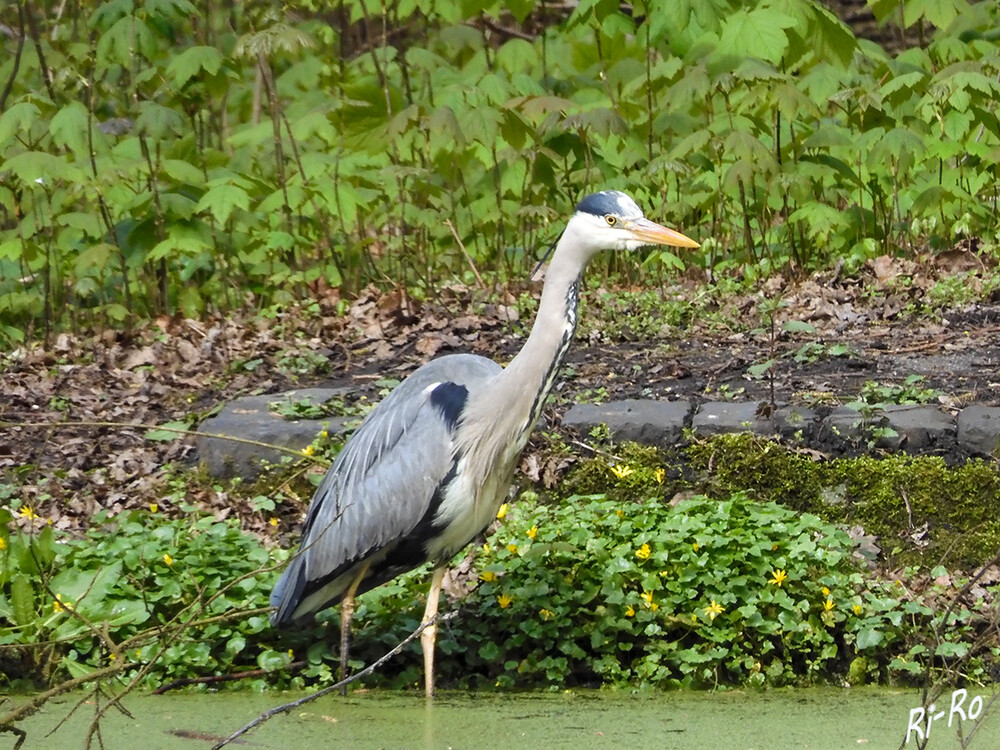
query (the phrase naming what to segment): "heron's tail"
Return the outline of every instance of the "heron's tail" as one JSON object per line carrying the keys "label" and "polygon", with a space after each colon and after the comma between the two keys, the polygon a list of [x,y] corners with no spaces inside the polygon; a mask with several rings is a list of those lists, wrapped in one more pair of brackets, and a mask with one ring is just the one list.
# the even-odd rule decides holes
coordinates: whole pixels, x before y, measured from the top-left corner
{"label": "heron's tail", "polygon": [[288,626],[298,619],[295,615],[295,611],[301,599],[305,586],[305,578],[303,568],[297,555],[282,574],[270,595],[270,605],[275,608],[270,617],[271,625],[278,628]]}

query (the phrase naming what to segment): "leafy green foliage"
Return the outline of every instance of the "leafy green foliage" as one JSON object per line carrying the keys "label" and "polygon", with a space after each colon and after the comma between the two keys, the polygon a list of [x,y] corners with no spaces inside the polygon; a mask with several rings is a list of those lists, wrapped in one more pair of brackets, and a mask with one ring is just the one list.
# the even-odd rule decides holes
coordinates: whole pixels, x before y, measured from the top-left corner
{"label": "leafy green foliage", "polygon": [[[615,3],[581,3],[562,17],[543,3],[481,4],[348,3],[332,24],[308,2],[248,6],[238,15],[214,12],[210,3],[83,0],[75,6],[79,23],[67,24],[58,11],[39,14],[36,45],[4,36],[0,127],[0,336],[11,342],[59,325],[120,325],[138,317],[177,312],[190,316],[251,305],[266,308],[389,280],[432,295],[442,278],[473,278],[468,259],[482,269],[523,272],[579,194],[600,187],[626,188],[655,215],[711,242],[686,262],[755,278],[781,266],[818,267],[843,258],[849,269],[874,254],[948,246],[959,236],[996,248],[1000,86],[996,4],[903,2],[903,17],[939,27],[926,46],[891,56],[853,35],[815,0],[693,3],[649,0],[627,14]],[[511,21],[539,33],[502,35],[482,19]],[[669,274],[681,263],[676,255],[661,251],[646,262]],[[27,37],[12,9],[3,21]],[[896,2],[875,4],[880,15],[895,12]]]}
{"label": "leafy green foliage", "polygon": [[[656,496],[664,477],[646,449],[629,455],[629,463],[602,466],[605,482],[615,493],[568,497],[554,505],[528,495],[511,507],[497,530],[471,558],[476,589],[456,603],[461,615],[439,632],[438,681],[442,685],[560,688],[573,685],[625,684],[664,687],[709,687],[719,685],[779,685],[827,682],[905,681],[922,677],[928,668],[962,656],[979,656],[964,667],[976,679],[987,679],[989,655],[974,644],[983,623],[974,606],[942,611],[953,581],[947,580],[916,593],[896,581],[872,576],[846,533],[828,521],[738,493],[720,500],[696,497],[672,506]],[[353,652],[359,665],[376,657],[418,626],[429,569],[425,567],[365,594],[359,601]],[[420,655],[415,646],[377,680],[395,687],[419,685]],[[336,656],[319,644],[310,651],[309,677],[331,680]]]}
{"label": "leafy green foliage", "polygon": [[[844,532],[810,514],[799,514],[771,502],[754,502],[739,494],[720,500],[699,497],[671,506],[658,501],[624,502],[601,496],[571,496],[556,506],[519,502],[475,562],[482,583],[464,603],[460,643],[478,643],[478,658],[468,655],[470,668],[505,686],[623,683],[673,687],[707,687],[721,684],[776,685],[843,679],[855,657],[864,656],[869,666],[865,678],[889,679],[902,664],[927,648],[921,631],[934,621],[935,613],[921,598],[909,596],[895,583],[870,579],[853,555],[855,545]],[[944,639],[963,650],[971,632],[951,622]]]}
{"label": "leafy green foliage", "polygon": [[269,410],[287,419],[293,420],[300,419],[321,419],[325,417],[345,415],[349,413],[343,398],[333,397],[322,403],[316,403],[308,398],[304,398],[292,400],[288,399],[270,402],[268,406]]}
{"label": "leafy green foliage", "polygon": [[[270,629],[265,611],[247,616],[240,613],[265,606],[277,574],[272,568],[282,553],[268,551],[232,523],[219,522],[209,516],[167,520],[157,513],[131,512],[112,520],[101,514],[83,539],[71,539],[34,518],[34,530],[8,532],[11,513],[0,509],[0,642],[5,652],[4,679],[10,683],[20,680],[45,681],[84,675],[114,659],[125,659],[139,669],[145,664],[154,664],[144,679],[154,686],[172,678],[225,673],[253,668],[275,649],[277,635]],[[302,645],[293,639],[278,649],[287,661],[287,645]],[[117,655],[111,644],[122,647]]]}
{"label": "leafy green foliage", "polygon": [[939,390],[925,386],[925,376],[915,374],[907,376],[902,384],[883,384],[873,381],[866,382],[859,395],[858,400],[869,406],[883,406],[889,404],[924,404],[934,402],[942,395]]}
{"label": "leafy green foliage", "polygon": [[[981,626],[974,602],[942,615],[943,585],[918,594],[868,574],[846,533],[828,521],[738,493],[716,499],[698,496],[672,505],[661,497],[670,480],[650,449],[625,450],[624,462],[603,466],[604,481],[616,493],[567,497],[558,503],[542,502],[530,493],[511,507],[486,545],[473,551],[465,597],[452,602],[461,616],[440,629],[438,671],[440,685],[550,686],[613,684],[696,687],[906,679],[930,665],[977,653],[974,643]],[[232,524],[201,516],[169,519],[156,512],[129,512],[113,520],[102,516],[83,539],[72,539],[23,509],[18,520],[6,508],[0,512],[0,655],[7,682],[46,682],[86,674],[119,658],[130,664],[125,674],[151,686],[176,678],[265,670],[251,685],[299,686],[336,681],[336,609],[320,615],[318,625],[280,633],[269,628],[265,608],[283,553],[269,550]],[[364,594],[358,601],[352,650],[354,667],[377,658],[418,625],[429,571],[425,566]],[[373,680],[395,686],[417,685],[422,672],[418,646],[414,645]],[[980,680],[986,667],[976,658],[966,664],[966,674]],[[266,510],[268,497],[254,498]]]}
{"label": "leafy green foliage", "polygon": [[795,349],[791,354],[792,359],[801,364],[815,362],[825,358],[832,358],[849,357],[857,353],[849,344],[843,343],[813,342],[808,342]]}

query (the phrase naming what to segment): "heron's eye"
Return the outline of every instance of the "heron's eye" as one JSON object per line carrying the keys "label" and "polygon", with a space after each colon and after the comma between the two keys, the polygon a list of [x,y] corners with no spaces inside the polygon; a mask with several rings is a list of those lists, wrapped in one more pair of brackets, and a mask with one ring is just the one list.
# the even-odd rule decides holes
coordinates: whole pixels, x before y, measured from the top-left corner
{"label": "heron's eye", "polygon": [[613,215],[608,215],[604,217],[606,221],[609,226],[614,226],[617,222],[617,218]]}

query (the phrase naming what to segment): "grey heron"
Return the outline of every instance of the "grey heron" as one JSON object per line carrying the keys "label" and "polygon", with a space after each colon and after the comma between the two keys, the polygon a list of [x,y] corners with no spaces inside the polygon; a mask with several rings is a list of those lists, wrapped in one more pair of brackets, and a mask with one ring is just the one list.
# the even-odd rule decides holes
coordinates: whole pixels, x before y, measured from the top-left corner
{"label": "grey heron", "polygon": [[[650,221],[631,198],[619,191],[602,191],[581,200],[557,242],[546,275],[536,319],[522,350],[504,367],[484,357],[468,354],[445,355],[422,365],[373,409],[342,449],[316,491],[308,510],[299,548],[271,594],[273,626],[284,626],[341,601],[341,672],[345,670],[349,627],[356,596],[428,561],[435,563],[423,623],[435,616],[447,562],[490,524],[507,496],[518,459],[538,418],[575,331],[580,278],[588,262],[602,250],[632,250],[651,244],[698,248],[698,244],[680,233]],[[421,633],[427,695],[433,694],[434,624]]]}

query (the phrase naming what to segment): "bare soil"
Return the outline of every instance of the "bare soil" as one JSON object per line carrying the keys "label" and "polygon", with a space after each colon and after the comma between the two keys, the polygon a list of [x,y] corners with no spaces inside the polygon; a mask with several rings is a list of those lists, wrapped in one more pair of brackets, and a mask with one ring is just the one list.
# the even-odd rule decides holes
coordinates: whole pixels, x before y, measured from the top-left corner
{"label": "bare soil", "polygon": [[[59,335],[46,345],[28,346],[0,360],[0,504],[17,509],[27,506],[59,527],[79,529],[101,508],[115,512],[156,503],[170,512],[172,477],[188,475],[195,460],[192,439],[153,441],[145,438],[151,426],[181,420],[193,426],[227,400],[249,393],[267,393],[319,384],[348,385],[359,394],[376,399],[380,378],[402,378],[432,356],[466,350],[507,362],[523,343],[525,321],[512,322],[516,291],[539,292],[536,285],[498,294],[452,288],[442,290],[437,300],[419,305],[399,292],[366,291],[342,314],[333,314],[335,298],[318,300],[328,314],[304,316],[296,309],[271,317],[249,315],[203,322],[164,317],[134,332],[109,331]],[[923,375],[921,387],[937,389],[943,408],[1000,403],[1000,296],[988,291],[993,268],[971,252],[957,251],[921,261],[878,259],[853,278],[841,279],[836,272],[793,281],[774,276],[755,294],[729,297],[699,308],[683,328],[665,326],[653,335],[632,335],[619,318],[603,328],[599,294],[587,293],[591,321],[582,325],[547,414],[551,425],[574,400],[638,398],[712,400],[731,398],[812,405],[851,401],[867,381],[901,385],[909,375]],[[935,284],[957,272],[978,302],[920,312]],[[252,527],[252,515],[235,506],[226,489],[191,487],[184,497],[221,517],[235,512]],[[761,296],[784,301],[773,329],[759,315]],[[694,299],[704,284],[683,283],[669,289],[671,295]],[[750,375],[752,366],[773,361],[772,377]],[[808,322],[811,331],[782,332],[784,321]],[[815,356],[795,361],[808,343]],[[329,363],[328,372],[316,372],[317,365]]]}

